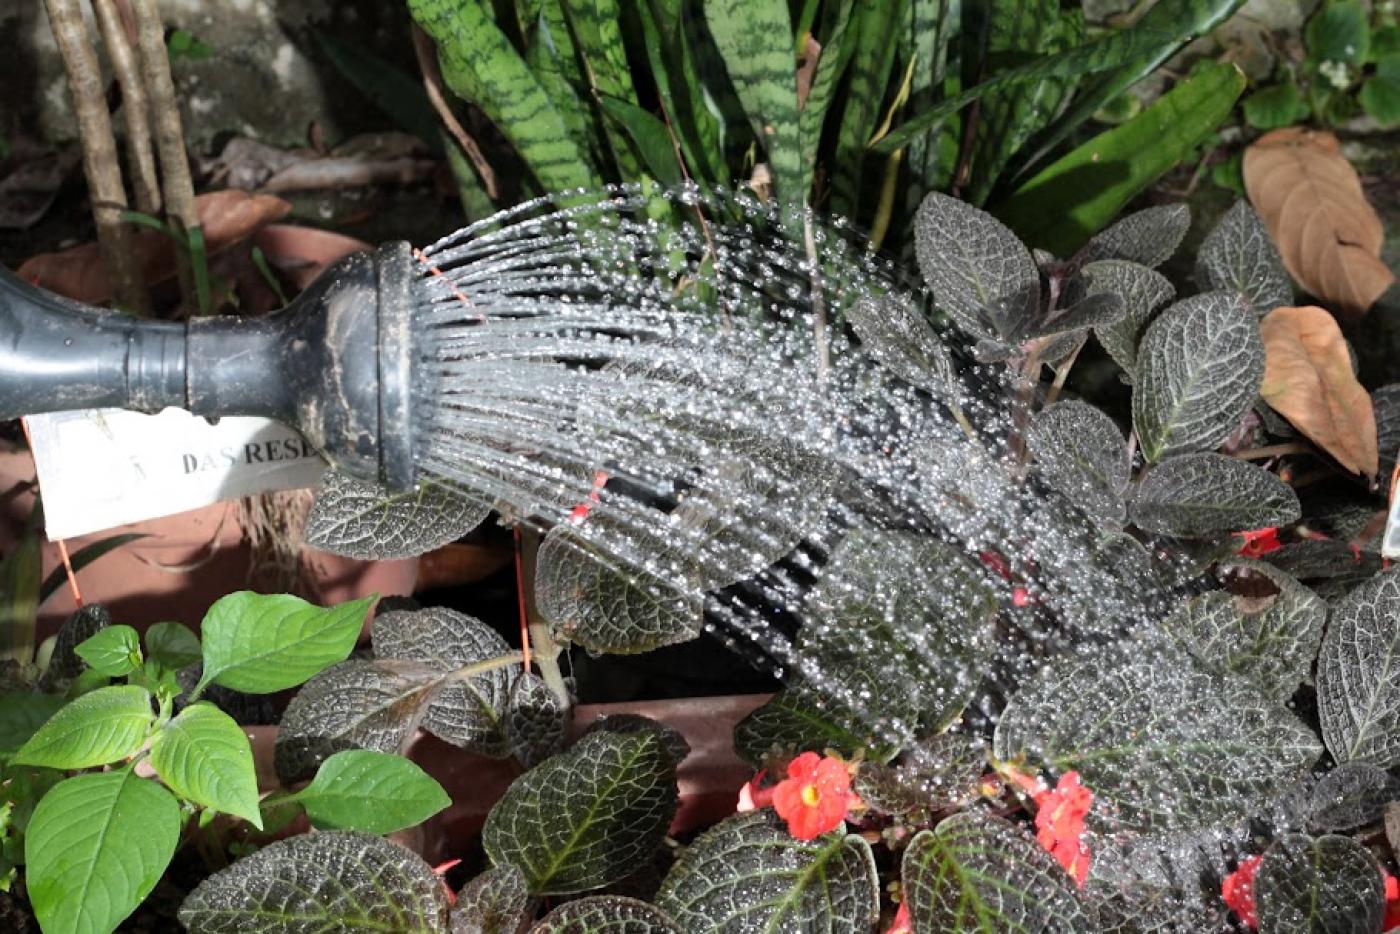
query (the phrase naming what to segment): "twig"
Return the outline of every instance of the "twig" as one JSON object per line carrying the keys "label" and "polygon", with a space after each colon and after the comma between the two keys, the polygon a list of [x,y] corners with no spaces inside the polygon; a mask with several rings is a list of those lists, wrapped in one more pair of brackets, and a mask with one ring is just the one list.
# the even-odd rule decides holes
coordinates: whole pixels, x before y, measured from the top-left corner
{"label": "twig", "polygon": [[89,187],[98,241],[117,305],[132,311],[144,312],[149,306],[140,268],[132,248],[132,232],[121,216],[128,205],[120,173],[119,164],[98,61],[77,0],[44,0],[50,24],[63,61],[79,129],[85,176]]}
{"label": "twig", "polygon": [[182,127],[157,0],[132,0],[143,78],[151,102],[167,220],[183,249],[177,249],[177,271],[183,297],[187,307],[201,311],[189,247],[201,231]]}
{"label": "twig", "polygon": [[1047,392],[1042,408],[1047,408],[1056,401],[1079,354],[1087,342],[1087,338],[1080,342],[1069,356],[1060,366],[1055,367],[1055,377],[1051,387]]}
{"label": "twig", "polygon": [[114,0],[92,0],[103,42],[121,91],[123,116],[126,127],[128,166],[131,177],[133,197],[137,210],[152,215],[160,213],[162,201],[152,145],[148,100],[137,60]]}
{"label": "twig", "polygon": [[1248,460],[1261,460],[1291,454],[1311,453],[1313,449],[1309,445],[1299,442],[1290,442],[1244,450],[1236,452],[1233,456],[1239,459]]}
{"label": "twig", "polygon": [[430,101],[449,132],[476,168],[488,197],[495,201],[498,197],[498,186],[494,172],[477,143],[467,132],[452,112],[442,90],[443,80],[432,39],[416,24],[412,28],[415,52],[423,79],[424,86]]}

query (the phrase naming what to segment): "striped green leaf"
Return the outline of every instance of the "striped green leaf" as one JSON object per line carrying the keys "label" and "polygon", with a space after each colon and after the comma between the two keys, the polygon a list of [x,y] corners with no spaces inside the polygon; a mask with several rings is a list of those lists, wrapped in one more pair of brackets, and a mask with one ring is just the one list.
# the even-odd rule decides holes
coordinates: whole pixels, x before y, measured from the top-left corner
{"label": "striped green leaf", "polygon": [[[906,68],[912,63],[908,101],[903,113],[918,114],[930,107],[943,92],[949,46],[958,32],[960,16],[959,5],[952,0],[912,0],[904,25],[900,57]],[[945,117],[941,115],[907,134],[897,145],[886,147],[880,151],[890,152],[907,147],[904,157],[909,179],[905,195],[905,209],[912,214],[928,191],[944,187],[950,175],[957,148],[956,135],[943,132]]]}
{"label": "striped green leaf", "polygon": [[612,124],[627,134],[639,154],[647,172],[654,178],[667,185],[676,185],[682,183],[683,177],[668,130],[663,122],[651,113],[630,102],[600,94],[599,103]]}
{"label": "striped green leaf", "polygon": [[886,89],[889,84],[898,45],[898,29],[907,0],[865,0],[855,6],[846,41],[851,49],[847,95],[841,112],[831,172],[831,206],[834,213],[853,217],[858,211],[866,143],[876,128]]}
{"label": "striped green leaf", "polygon": [[815,170],[818,146],[821,140],[824,122],[840,78],[845,71],[854,48],[853,31],[850,27],[853,0],[841,0],[834,13],[834,24],[822,45],[811,87],[801,109],[799,118],[804,174],[802,191],[810,190]]}
{"label": "striped green leaf", "polygon": [[542,185],[553,190],[598,186],[600,182],[578,140],[571,135],[563,117],[542,84],[478,0],[409,0],[409,9],[416,22],[436,41],[444,78],[455,94],[479,106],[512,143]]}
{"label": "striped green leaf", "polygon": [[[616,0],[563,0],[564,9],[584,65],[585,77],[594,99],[600,103],[604,96],[636,107],[637,99],[626,54],[621,26],[621,15]],[[627,182],[636,179],[643,170],[643,161],[633,137],[614,120],[603,120],[602,126],[613,160],[621,179]]]}
{"label": "striped green leaf", "polygon": [[606,161],[605,144],[601,127],[593,120],[594,112],[586,103],[587,84],[564,12],[561,0],[548,0],[541,4],[535,19],[531,43],[526,52],[526,62],[544,90],[570,135],[586,154],[595,169]]}
{"label": "striped green leaf", "polygon": [[681,0],[639,0],[637,6],[643,29],[647,54],[663,110],[677,139],[692,177],[716,183],[728,184],[730,173],[724,157],[724,126],[709,107],[710,94],[699,79],[690,37],[681,26]]}

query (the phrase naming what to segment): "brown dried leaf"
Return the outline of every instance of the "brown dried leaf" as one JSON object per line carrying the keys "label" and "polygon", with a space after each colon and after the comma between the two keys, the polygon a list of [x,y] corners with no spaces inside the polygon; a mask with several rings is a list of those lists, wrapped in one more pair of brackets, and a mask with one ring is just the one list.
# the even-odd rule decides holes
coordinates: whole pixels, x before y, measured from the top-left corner
{"label": "brown dried leaf", "polygon": [[1372,476],[1378,471],[1377,435],[1371,397],[1355,378],[1348,349],[1336,320],[1328,311],[1315,306],[1279,307],[1261,319],[1261,334],[1265,349],[1265,371],[1261,394],[1266,402],[1315,443],[1351,471]]}
{"label": "brown dried leaf", "polygon": [[1379,257],[1385,234],[1380,219],[1365,197],[1356,171],[1341,153],[1339,143],[1331,133],[1294,127],[1270,132],[1248,147],[1244,155],[1243,174],[1249,199],[1265,222],[1290,274],[1309,292],[1351,314],[1363,314],[1396,279]]}

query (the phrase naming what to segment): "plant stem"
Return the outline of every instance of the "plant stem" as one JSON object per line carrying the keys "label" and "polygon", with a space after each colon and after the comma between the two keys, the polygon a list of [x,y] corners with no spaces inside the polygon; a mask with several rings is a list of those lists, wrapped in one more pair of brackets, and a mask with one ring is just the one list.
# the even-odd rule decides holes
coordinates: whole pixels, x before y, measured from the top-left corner
{"label": "plant stem", "polygon": [[523,657],[521,652],[510,652],[466,665],[453,671],[449,680],[456,682],[464,681],[476,676],[501,668],[515,665],[520,663]]}
{"label": "plant stem", "polygon": [[1298,442],[1290,442],[1244,450],[1236,452],[1233,456],[1239,459],[1250,460],[1268,459],[1289,454],[1302,453],[1308,453],[1313,450],[1309,445]]}
{"label": "plant stem", "polygon": [[531,640],[535,647],[534,659],[542,677],[546,684],[566,710],[572,707],[573,701],[558,663],[561,648],[553,639],[548,625],[542,621],[532,621],[530,625]]}
{"label": "plant stem", "polygon": [[149,306],[140,268],[132,249],[132,232],[121,216],[128,204],[120,173],[118,158],[97,57],[77,0],[44,0],[50,23],[64,66],[79,130],[85,176],[88,183],[97,237],[116,305],[141,314]]}
{"label": "plant stem", "polygon": [[140,75],[139,66],[114,0],[92,0],[103,42],[121,90],[123,116],[126,128],[126,143],[135,209],[154,216],[161,211],[162,201],[152,145],[148,98]]}

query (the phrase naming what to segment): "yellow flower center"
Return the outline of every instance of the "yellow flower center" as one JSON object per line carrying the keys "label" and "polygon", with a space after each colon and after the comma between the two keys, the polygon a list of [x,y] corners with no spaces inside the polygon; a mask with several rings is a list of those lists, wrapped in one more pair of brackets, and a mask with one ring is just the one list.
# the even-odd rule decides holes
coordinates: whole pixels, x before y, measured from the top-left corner
{"label": "yellow flower center", "polygon": [[801,798],[804,804],[809,807],[813,807],[818,803],[819,795],[817,787],[813,784],[804,785],[801,791]]}

